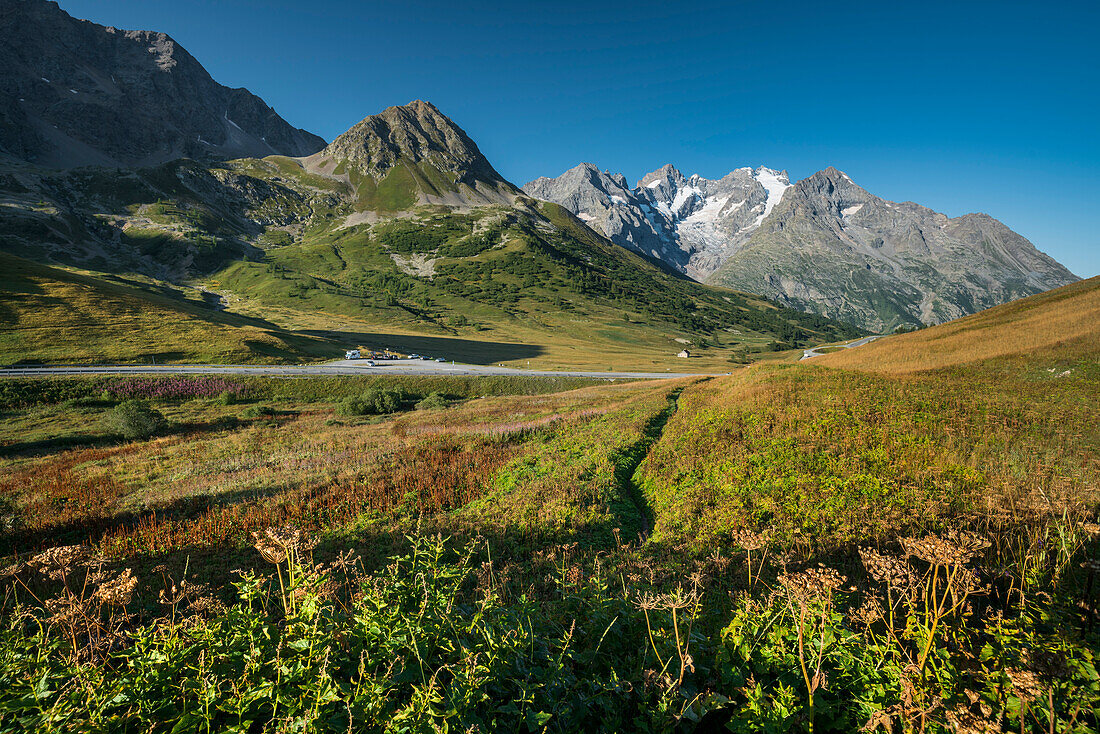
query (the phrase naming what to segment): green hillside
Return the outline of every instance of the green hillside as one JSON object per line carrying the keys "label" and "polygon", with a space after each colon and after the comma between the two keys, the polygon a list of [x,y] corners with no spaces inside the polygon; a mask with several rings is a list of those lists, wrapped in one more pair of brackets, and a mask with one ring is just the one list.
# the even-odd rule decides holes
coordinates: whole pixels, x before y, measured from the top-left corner
{"label": "green hillside", "polygon": [[339,346],[314,337],[291,334],[264,322],[221,312],[202,301],[201,292],[188,299],[181,291],[116,278],[100,277],[42,265],[0,251],[0,359],[4,363],[134,361],[227,363],[299,361],[338,353]]}
{"label": "green hillside", "polygon": [[[298,161],[275,157],[236,161],[211,169],[186,160],[137,171],[79,170],[63,174],[22,167],[0,176],[0,188],[13,213],[0,230],[0,248],[22,257],[168,284],[201,285],[224,295],[231,311],[290,329],[323,332],[349,340],[386,342],[389,335],[447,337],[476,342],[518,343],[531,347],[501,360],[547,367],[673,367],[676,353],[686,345],[703,358],[693,368],[719,368],[752,352],[852,337],[856,330],[821,318],[798,313],[745,294],[699,286],[605,241],[558,206],[519,198],[516,204],[455,208],[424,204],[397,215],[360,210],[361,190],[341,178],[306,171]],[[204,353],[233,352],[248,360],[249,354],[215,342],[197,349]],[[80,350],[91,359],[107,359],[112,351],[90,344]],[[404,201],[414,195],[408,191],[389,193]],[[9,351],[8,361],[24,357]]]}

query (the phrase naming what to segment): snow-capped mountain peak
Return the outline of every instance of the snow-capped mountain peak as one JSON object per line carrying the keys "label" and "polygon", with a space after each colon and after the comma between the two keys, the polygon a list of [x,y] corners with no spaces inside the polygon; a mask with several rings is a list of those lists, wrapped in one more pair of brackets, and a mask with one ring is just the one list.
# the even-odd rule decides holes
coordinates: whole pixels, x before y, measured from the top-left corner
{"label": "snow-capped mountain peak", "polygon": [[698,280],[706,277],[759,226],[781,200],[790,183],[786,172],[763,167],[738,169],[715,181],[696,174],[687,177],[670,163],[643,176],[633,189],[627,189],[623,176],[601,172],[590,164],[583,164],[554,179],[540,178],[523,187],[528,194],[560,203],[622,245],[666,262]]}

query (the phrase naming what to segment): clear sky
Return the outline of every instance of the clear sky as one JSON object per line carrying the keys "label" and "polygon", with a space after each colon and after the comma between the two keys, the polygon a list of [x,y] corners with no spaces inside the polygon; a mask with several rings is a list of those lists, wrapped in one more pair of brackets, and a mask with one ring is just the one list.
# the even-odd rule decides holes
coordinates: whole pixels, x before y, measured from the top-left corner
{"label": "clear sky", "polygon": [[69,14],[113,26],[167,31],[225,85],[249,87],[291,123],[331,139],[368,114],[419,98],[431,101],[467,131],[498,170],[519,186],[540,175],[554,176],[584,160],[635,180],[669,161],[685,173],[715,178],[742,165],[787,169],[793,181],[833,164],[873,193],[894,201],[912,200],[954,216],[978,210],[997,217],[1083,277],[1100,274],[1100,8],[1097,2],[843,2],[754,0],[750,2],[651,2],[444,0],[310,0],[59,0]]}

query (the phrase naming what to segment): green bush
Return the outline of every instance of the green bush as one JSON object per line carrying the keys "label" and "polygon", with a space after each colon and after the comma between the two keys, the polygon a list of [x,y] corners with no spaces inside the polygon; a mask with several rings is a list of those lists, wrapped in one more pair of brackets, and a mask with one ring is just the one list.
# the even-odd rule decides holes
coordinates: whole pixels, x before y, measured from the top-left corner
{"label": "green bush", "polygon": [[350,416],[361,415],[373,415],[393,413],[399,410],[405,398],[404,392],[399,389],[393,389],[376,387],[370,389],[358,396],[350,397],[337,404],[336,409],[337,414]]}
{"label": "green bush", "polygon": [[416,410],[425,410],[446,408],[450,406],[450,402],[441,392],[432,392],[415,404]]}
{"label": "green bush", "polygon": [[129,439],[146,438],[154,435],[166,427],[167,421],[161,413],[140,400],[128,400],[119,404],[104,415],[104,427],[107,432]]}
{"label": "green bush", "polygon": [[264,417],[270,417],[275,415],[276,411],[269,406],[261,405],[254,405],[247,408],[241,413],[241,417],[245,419],[252,419]]}
{"label": "green bush", "polygon": [[217,404],[227,406],[237,404],[239,401],[239,394],[227,390],[222,392],[212,400]]}

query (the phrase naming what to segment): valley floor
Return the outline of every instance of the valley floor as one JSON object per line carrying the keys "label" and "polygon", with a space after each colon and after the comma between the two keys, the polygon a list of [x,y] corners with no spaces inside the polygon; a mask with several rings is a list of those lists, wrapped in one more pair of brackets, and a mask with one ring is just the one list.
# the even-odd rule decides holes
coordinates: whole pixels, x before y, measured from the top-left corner
{"label": "valley floor", "polygon": [[[6,556],[0,653],[0,720],[35,730],[460,731],[1096,731],[1100,724],[1100,524],[1100,366],[1093,332],[1055,344],[907,375],[822,367],[817,361],[753,366],[730,375],[613,382],[560,376],[348,376],[293,380],[235,375],[109,375],[0,381],[0,552]],[[163,415],[148,437],[125,438],[140,411],[136,399]]]}

